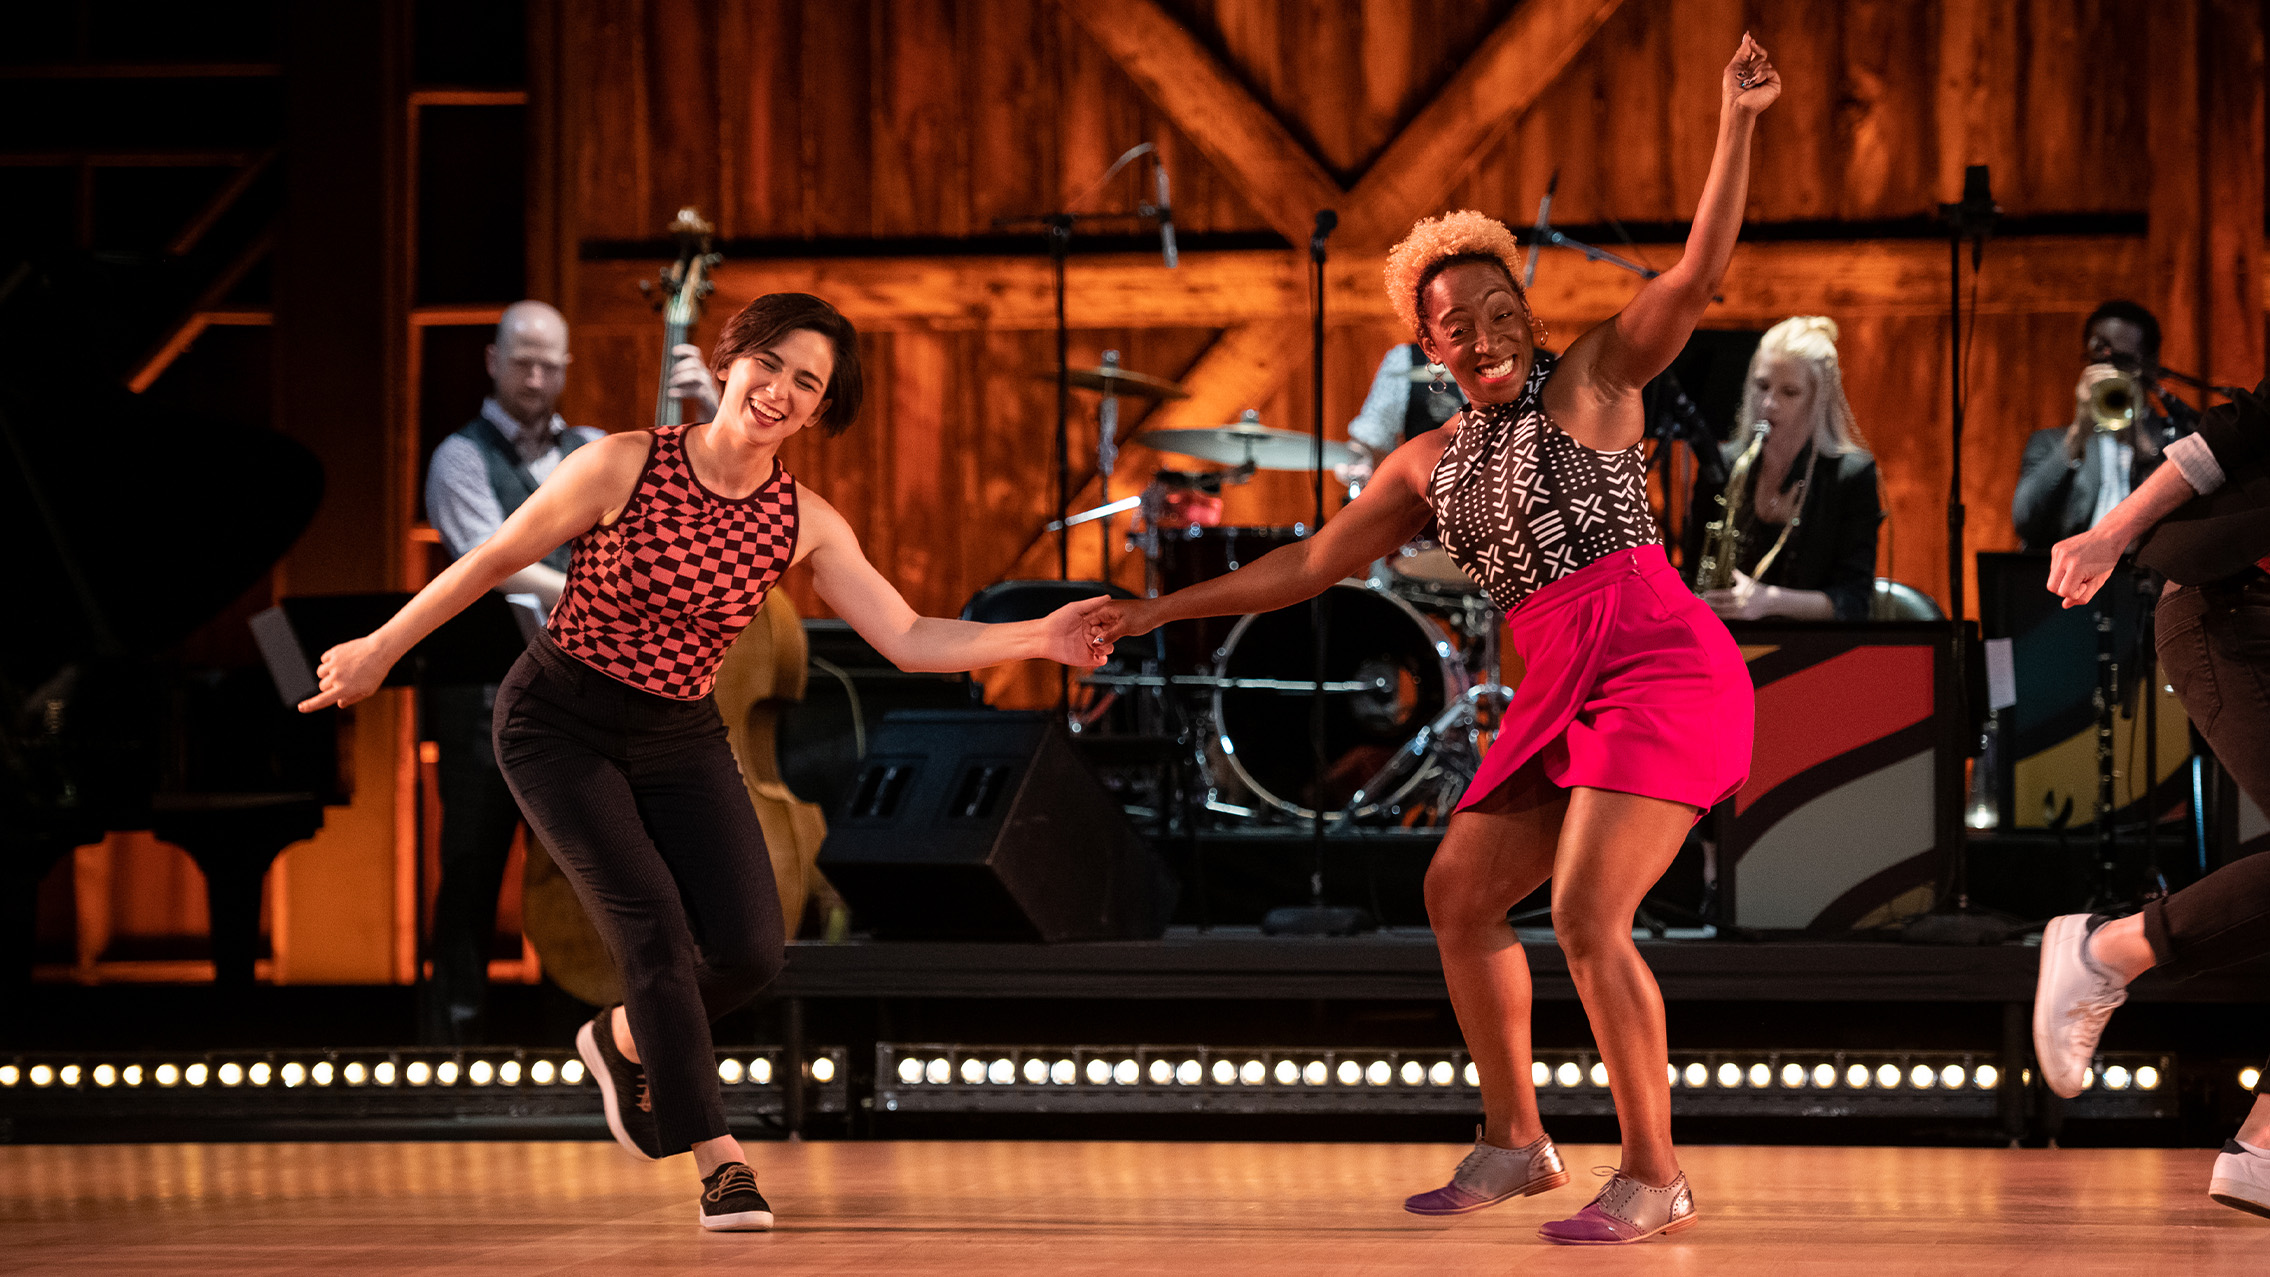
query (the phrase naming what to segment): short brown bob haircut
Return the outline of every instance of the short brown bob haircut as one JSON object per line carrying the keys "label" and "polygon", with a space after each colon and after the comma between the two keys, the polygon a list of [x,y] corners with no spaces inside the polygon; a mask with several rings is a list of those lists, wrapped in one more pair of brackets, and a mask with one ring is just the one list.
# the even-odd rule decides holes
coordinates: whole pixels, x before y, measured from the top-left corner
{"label": "short brown bob haircut", "polygon": [[860,360],[858,334],[850,321],[824,299],[805,293],[775,293],[756,298],[725,322],[710,353],[710,369],[722,379],[739,357],[752,356],[798,328],[812,331],[829,340],[834,352],[834,372],[824,392],[828,407],[819,420],[827,436],[838,436],[854,423],[864,398],[864,379]]}

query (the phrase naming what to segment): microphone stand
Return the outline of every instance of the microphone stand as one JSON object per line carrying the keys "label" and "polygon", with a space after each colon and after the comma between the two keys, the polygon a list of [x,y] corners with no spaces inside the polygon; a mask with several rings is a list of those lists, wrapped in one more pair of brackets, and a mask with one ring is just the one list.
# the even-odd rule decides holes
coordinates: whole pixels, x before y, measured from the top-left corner
{"label": "microphone stand", "polygon": [[[1974,280],[1981,266],[1984,246],[2001,212],[1991,197],[1988,166],[1975,164],[1967,169],[1963,197],[1958,203],[1941,205],[1938,213],[1950,231],[1950,476],[1947,514],[1950,618],[1948,655],[1956,713],[1962,724],[1971,725],[1968,654],[1965,636],[1964,530],[1966,518],[1962,487],[1962,450],[1966,394],[1962,336],[1961,263],[1965,244],[1970,246]],[[1939,841],[1950,849],[1947,886],[1937,907],[1906,925],[1900,938],[1914,943],[1976,945],[1999,943],[2020,928],[2012,919],[1973,908],[1967,893],[1968,830],[1961,820],[1961,802],[1956,802],[1954,820],[1940,822]],[[1952,786],[1959,776],[1959,761],[1954,776],[1940,775],[1939,784]],[[1970,739],[1978,735],[1966,727]]]}
{"label": "microphone stand", "polygon": [[[1312,676],[1310,692],[1310,722],[1314,789],[1311,799],[1312,864],[1309,904],[1271,909],[1264,917],[1262,929],[1266,934],[1345,936],[1373,929],[1376,923],[1362,908],[1326,905],[1324,890],[1329,759],[1325,742],[1328,590],[1310,600],[1312,639]],[[1325,290],[1326,239],[1338,222],[1335,210],[1319,210],[1309,247],[1312,302],[1312,476],[1314,510],[1310,537],[1317,535],[1325,516],[1324,416]]]}

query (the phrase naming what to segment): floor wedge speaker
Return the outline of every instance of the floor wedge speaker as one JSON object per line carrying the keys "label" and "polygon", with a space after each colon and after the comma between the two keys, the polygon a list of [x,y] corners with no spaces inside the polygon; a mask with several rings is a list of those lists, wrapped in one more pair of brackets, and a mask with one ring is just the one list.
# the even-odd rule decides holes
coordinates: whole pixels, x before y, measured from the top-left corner
{"label": "floor wedge speaker", "polygon": [[848,801],[832,816],[819,867],[850,904],[854,924],[885,937],[1067,941],[1155,937],[1162,933],[1172,905],[1172,878],[1080,756],[1055,714],[920,710],[890,713],[870,743]]}

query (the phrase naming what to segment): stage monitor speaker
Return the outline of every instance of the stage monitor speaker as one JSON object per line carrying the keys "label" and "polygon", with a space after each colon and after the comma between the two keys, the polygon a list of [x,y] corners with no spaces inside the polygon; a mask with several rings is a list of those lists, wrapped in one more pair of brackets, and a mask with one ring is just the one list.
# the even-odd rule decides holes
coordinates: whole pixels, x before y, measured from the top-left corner
{"label": "stage monitor speaker", "polygon": [[1839,623],[1731,623],[1756,688],[1756,732],[1750,776],[1740,791],[1715,812],[1717,874],[1724,922],[1745,929],[1830,931],[1875,926],[1928,909],[1961,829],[1962,716],[1955,704],[1950,624],[1943,622]]}
{"label": "stage monitor speaker", "polygon": [[1171,876],[1077,752],[1059,719],[1050,713],[916,710],[888,714],[871,741],[846,804],[832,815],[818,865],[851,906],[854,924],[893,938],[1034,939],[1048,942],[1155,937],[1163,932],[1174,890]]}

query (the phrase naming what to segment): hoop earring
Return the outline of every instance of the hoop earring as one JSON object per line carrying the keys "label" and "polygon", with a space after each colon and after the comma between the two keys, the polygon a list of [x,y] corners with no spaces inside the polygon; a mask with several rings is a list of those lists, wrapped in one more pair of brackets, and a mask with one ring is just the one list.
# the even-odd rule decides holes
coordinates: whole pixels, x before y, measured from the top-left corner
{"label": "hoop earring", "polygon": [[1430,361],[1429,368],[1433,375],[1433,379],[1429,386],[1430,391],[1437,395],[1448,395],[1450,388],[1444,379],[1447,371],[1446,366]]}

